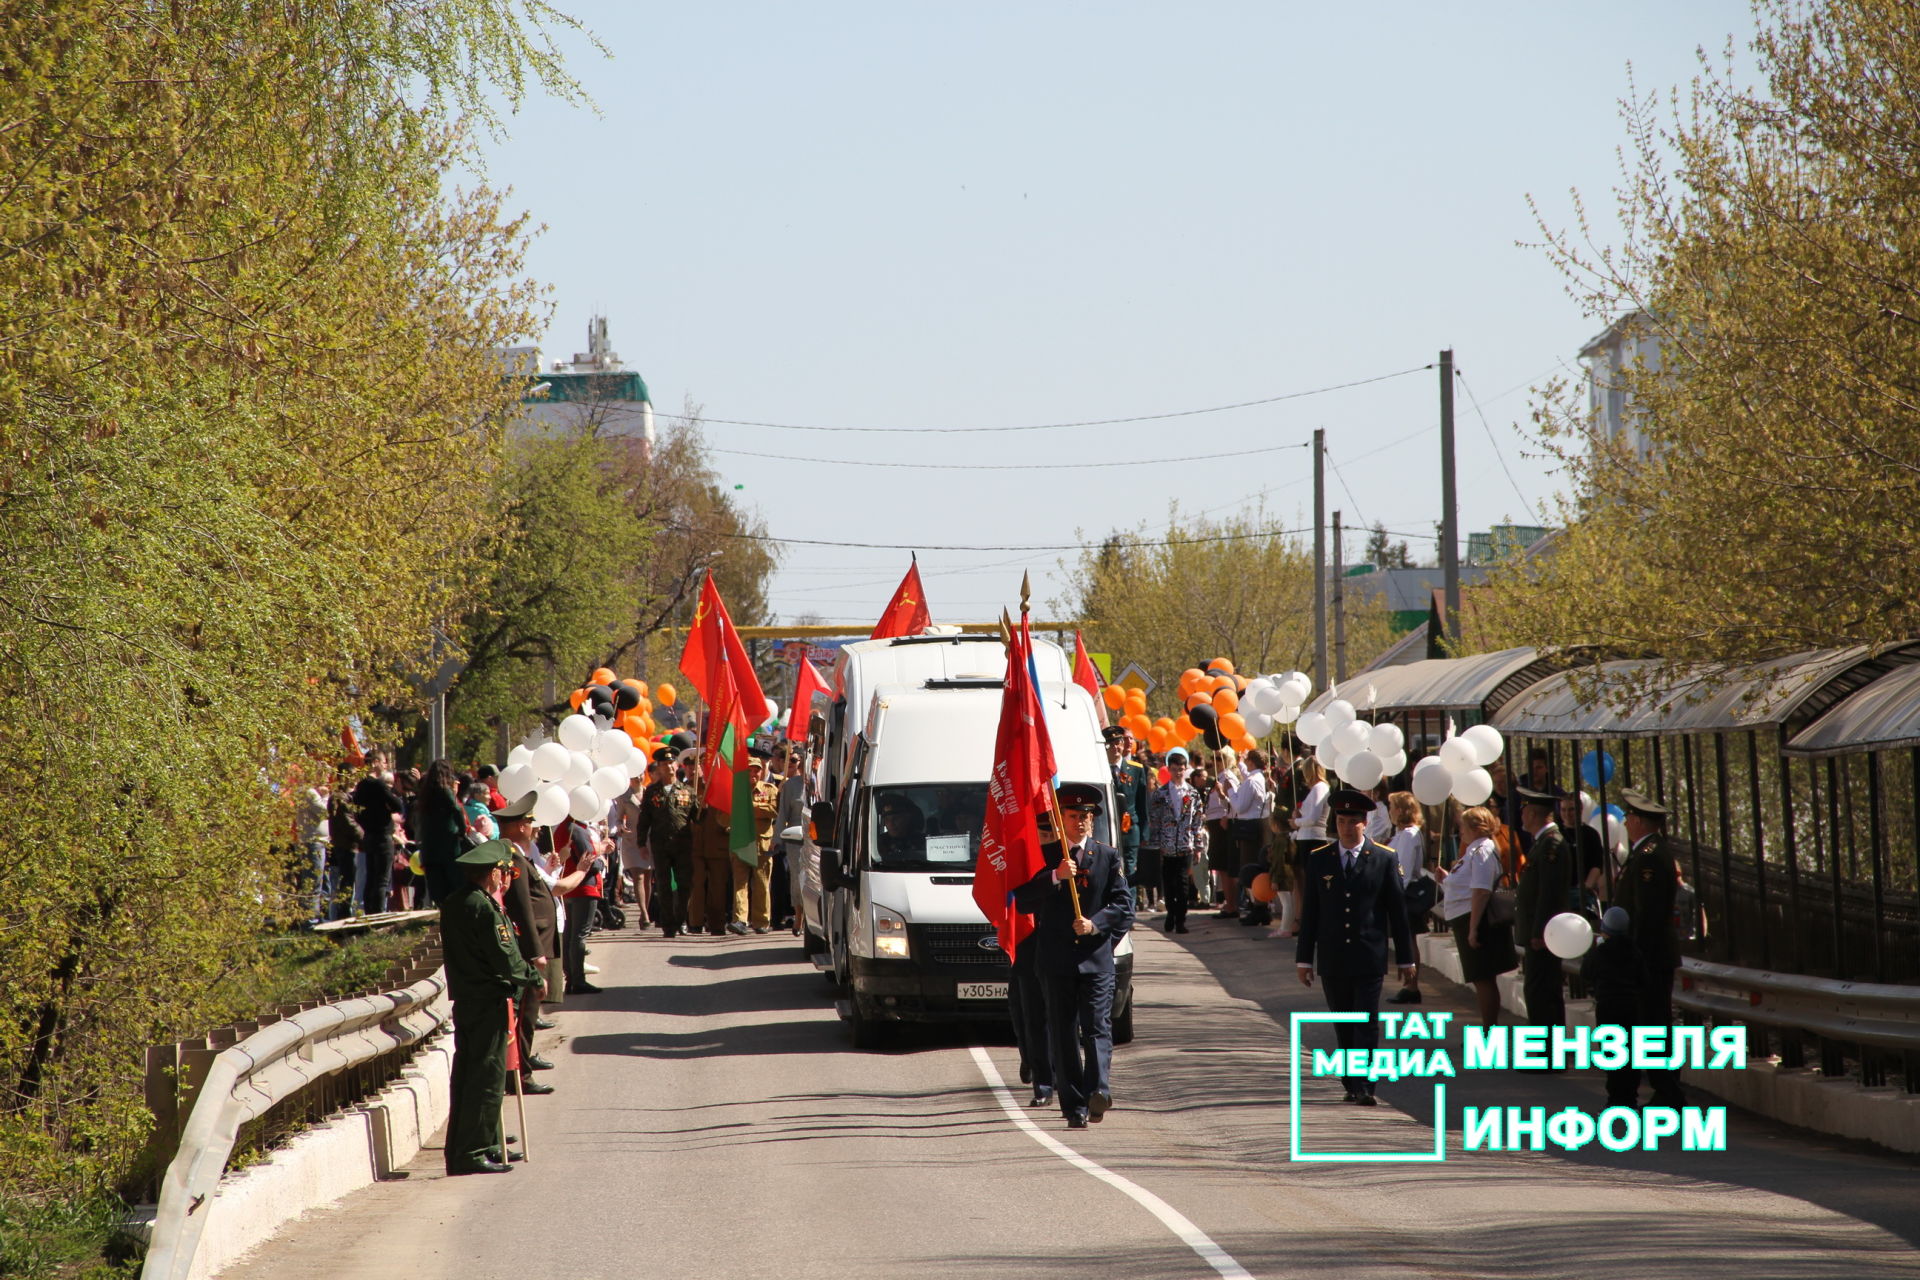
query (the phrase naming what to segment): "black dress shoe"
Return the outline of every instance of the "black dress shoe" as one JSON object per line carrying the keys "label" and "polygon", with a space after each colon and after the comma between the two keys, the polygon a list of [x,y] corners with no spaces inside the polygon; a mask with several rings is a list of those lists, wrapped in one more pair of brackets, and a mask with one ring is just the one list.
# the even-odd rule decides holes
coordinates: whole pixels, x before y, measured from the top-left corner
{"label": "black dress shoe", "polygon": [[1185,934],[1189,932],[1188,927],[1183,923],[1175,927],[1174,933]]}
{"label": "black dress shoe", "polygon": [[528,1095],[543,1095],[555,1092],[555,1086],[523,1076],[520,1089],[521,1093]]}
{"label": "black dress shoe", "polygon": [[1054,1098],[1054,1091],[1051,1087],[1041,1086],[1034,1089],[1033,1094],[1028,1105],[1034,1107],[1041,1107],[1050,1105]]}
{"label": "black dress shoe", "polygon": [[447,1176],[463,1176],[471,1174],[480,1174],[507,1173],[513,1171],[510,1164],[489,1159],[480,1159],[473,1162],[447,1166]]}
{"label": "black dress shoe", "polygon": [[1067,1117],[1067,1124],[1069,1129],[1084,1129],[1088,1127],[1088,1116],[1084,1114],[1074,1114]]}
{"label": "black dress shoe", "polygon": [[543,1017],[537,1017],[533,1024],[536,1030],[544,1030],[557,1028],[558,1024],[554,1020]]}
{"label": "black dress shoe", "polygon": [[514,1151],[510,1151],[503,1153],[496,1152],[491,1157],[496,1163],[516,1163],[525,1161],[525,1156],[522,1152]]}
{"label": "black dress shoe", "polygon": [[1089,1115],[1092,1120],[1098,1122],[1113,1105],[1111,1095],[1104,1092],[1096,1092],[1089,1098]]}
{"label": "black dress shoe", "polygon": [[1373,1093],[1363,1092],[1354,1097],[1353,1101],[1356,1105],[1364,1107],[1373,1107],[1378,1105],[1377,1099]]}
{"label": "black dress shoe", "polygon": [[530,1055],[525,1059],[524,1068],[530,1070],[554,1070],[554,1064],[540,1055]]}
{"label": "black dress shoe", "polygon": [[573,995],[589,995],[602,993],[603,989],[590,983],[583,982],[566,988],[566,994]]}

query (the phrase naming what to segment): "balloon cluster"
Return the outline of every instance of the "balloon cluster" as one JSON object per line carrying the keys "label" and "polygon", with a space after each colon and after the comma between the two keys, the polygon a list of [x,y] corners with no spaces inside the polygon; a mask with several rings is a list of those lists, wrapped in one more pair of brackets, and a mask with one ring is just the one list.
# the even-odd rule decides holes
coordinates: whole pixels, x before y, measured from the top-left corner
{"label": "balloon cluster", "polygon": [[[600,668],[593,673],[588,685],[570,695],[573,713],[561,720],[553,742],[512,748],[495,785],[510,804],[531,792],[538,792],[532,816],[537,825],[551,826],[569,817],[581,823],[605,816],[609,802],[628,789],[629,779],[644,775],[652,751],[670,735],[655,723],[645,681],[618,679],[610,669]],[[661,684],[652,691],[661,706],[672,707],[678,697],[672,685]]]}
{"label": "balloon cluster", "polygon": [[1236,674],[1232,662],[1223,657],[1183,672],[1177,690],[1183,713],[1150,720],[1144,692],[1109,684],[1102,693],[1108,708],[1121,714],[1118,722],[1157,754],[1201,739],[1211,751],[1231,746],[1243,752],[1251,749],[1278,726],[1293,723],[1312,690],[1310,679],[1302,672],[1258,676],[1251,679]]}
{"label": "balloon cluster", "polygon": [[1482,723],[1445,739],[1436,755],[1425,758],[1416,765],[1411,778],[1411,788],[1421,804],[1438,805],[1450,797],[1467,806],[1482,805],[1493,793],[1493,782],[1487,767],[1500,758],[1505,750],[1504,740],[1498,730]]}
{"label": "balloon cluster", "polygon": [[1322,766],[1356,789],[1368,790],[1407,767],[1404,734],[1398,726],[1390,723],[1373,724],[1361,718],[1351,702],[1335,696],[1323,709],[1300,715],[1294,731],[1303,743],[1314,748],[1315,756]]}

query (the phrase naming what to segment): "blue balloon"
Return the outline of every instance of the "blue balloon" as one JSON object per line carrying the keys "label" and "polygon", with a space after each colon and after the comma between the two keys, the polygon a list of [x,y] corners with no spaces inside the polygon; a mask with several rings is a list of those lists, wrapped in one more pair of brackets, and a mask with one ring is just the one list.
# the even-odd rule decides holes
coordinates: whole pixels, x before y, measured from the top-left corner
{"label": "blue balloon", "polygon": [[1581,779],[1586,785],[1597,787],[1603,785],[1611,780],[1615,771],[1615,762],[1610,754],[1602,750],[1590,749],[1582,755],[1579,766]]}
{"label": "blue balloon", "polygon": [[1609,818],[1615,821],[1624,821],[1625,812],[1623,808],[1616,804],[1608,804],[1605,808],[1605,812]]}

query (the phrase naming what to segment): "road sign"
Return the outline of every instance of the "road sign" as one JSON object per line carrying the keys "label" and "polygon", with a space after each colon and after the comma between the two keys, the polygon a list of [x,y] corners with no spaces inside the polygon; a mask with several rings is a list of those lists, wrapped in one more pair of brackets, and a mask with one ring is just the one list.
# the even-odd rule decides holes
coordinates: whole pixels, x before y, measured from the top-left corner
{"label": "road sign", "polygon": [[1142,668],[1138,664],[1130,662],[1112,682],[1124,688],[1150,694],[1158,683]]}
{"label": "road sign", "polygon": [[1087,656],[1093,664],[1103,684],[1111,684],[1112,658],[1110,654],[1089,652]]}

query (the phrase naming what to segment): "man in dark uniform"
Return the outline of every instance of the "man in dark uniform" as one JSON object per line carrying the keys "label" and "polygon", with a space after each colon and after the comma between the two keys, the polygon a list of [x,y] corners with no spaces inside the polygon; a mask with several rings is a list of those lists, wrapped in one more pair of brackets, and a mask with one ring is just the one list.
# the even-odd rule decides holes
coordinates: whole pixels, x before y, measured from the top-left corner
{"label": "man in dark uniform", "polygon": [[653,855],[656,903],[654,918],[667,938],[677,937],[685,925],[692,877],[692,822],[695,804],[691,790],[676,779],[673,748],[664,745],[655,750],[650,767],[650,781],[644,792],[637,839],[647,842]]}
{"label": "man in dark uniform", "polygon": [[[1629,930],[1643,965],[1644,981],[1639,1000],[1640,1025],[1667,1027],[1672,1025],[1672,986],[1680,955],[1674,920],[1674,906],[1680,878],[1672,855],[1664,848],[1664,827],[1670,811],[1635,791],[1623,790],[1620,794],[1630,846],[1629,855],[1618,877],[1613,905],[1625,908],[1630,918]],[[1653,1105],[1675,1107],[1685,1105],[1677,1069],[1647,1070]]]}
{"label": "man in dark uniform", "polygon": [[[1114,948],[1131,926],[1133,915],[1131,894],[1118,850],[1090,839],[1094,818],[1101,810],[1100,789],[1084,783],[1068,783],[1058,789],[1062,840],[1042,847],[1049,865],[1014,893],[1015,906],[1036,916],[1036,930],[1020,947],[1033,946],[1044,997],[1054,1086],[1070,1128],[1084,1128],[1090,1119],[1099,1120],[1112,1105],[1110,1071],[1112,1046],[1110,1020],[1115,988]],[[1075,883],[1082,914],[1076,915],[1068,882]]]}
{"label": "man in dark uniform", "polygon": [[[1336,839],[1309,851],[1305,867],[1296,956],[1297,973],[1302,985],[1311,986],[1317,968],[1331,1012],[1366,1012],[1366,1022],[1335,1024],[1339,1048],[1373,1050],[1379,1045],[1378,1008],[1387,960],[1387,942],[1391,939],[1403,985],[1411,983],[1415,974],[1412,937],[1406,917],[1403,880],[1395,850],[1365,838],[1366,821],[1376,802],[1362,791],[1344,788],[1332,793],[1329,807],[1335,819]],[[1376,1106],[1373,1082],[1361,1077],[1343,1077],[1347,1103]]]}
{"label": "man in dark uniform", "polygon": [[1548,921],[1565,910],[1572,855],[1554,819],[1557,797],[1522,785],[1516,788],[1523,828],[1530,841],[1526,864],[1515,893],[1515,937],[1525,939],[1523,970],[1525,1003],[1532,1026],[1560,1026],[1566,1021],[1561,959],[1546,948],[1544,931]]}
{"label": "man in dark uniform", "polygon": [[501,839],[514,848],[509,870],[511,878],[503,899],[503,909],[513,927],[519,953],[543,977],[540,984],[526,988],[517,1005],[516,1030],[522,1074],[521,1092],[532,1094],[553,1093],[554,1086],[533,1079],[532,1071],[550,1069],[552,1064],[533,1052],[533,1037],[540,1024],[540,1008],[560,950],[554,894],[533,863],[529,853],[534,849],[531,813],[538,794],[532,791],[494,814]]}
{"label": "man in dark uniform", "polygon": [[[1038,968],[1038,947],[1033,940],[1029,929],[1027,940],[1016,948],[1009,981],[1009,1010],[1020,1055],[1020,1080],[1033,1086],[1031,1105],[1037,1107],[1048,1105],[1054,1097],[1051,1051],[1047,1030],[1045,990]],[[1036,825],[1042,846],[1058,846],[1050,812],[1036,815]]]}
{"label": "man in dark uniform", "polygon": [[[1640,1022],[1639,997],[1646,980],[1642,960],[1630,934],[1630,916],[1623,908],[1611,907],[1602,915],[1600,935],[1581,962],[1581,976],[1592,995],[1595,1026],[1616,1026],[1628,1031]],[[1608,1106],[1637,1106],[1639,1073],[1629,1065],[1606,1073]]]}
{"label": "man in dark uniform", "polygon": [[1150,787],[1146,767],[1132,758],[1134,739],[1124,726],[1110,725],[1103,730],[1111,772],[1115,809],[1111,829],[1116,835],[1130,886],[1139,887],[1138,855],[1146,817],[1147,800]]}
{"label": "man in dark uniform", "polygon": [[450,1087],[450,1111],[444,1147],[448,1175],[508,1172],[500,1116],[505,1084],[509,1005],[527,988],[543,981],[514,944],[508,920],[494,899],[504,889],[514,847],[496,838],[461,854],[454,862],[466,879],[441,906],[441,933],[452,1013],[454,1048]]}

